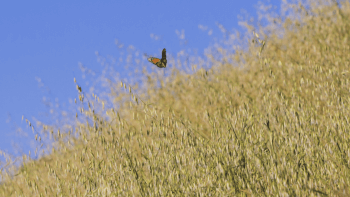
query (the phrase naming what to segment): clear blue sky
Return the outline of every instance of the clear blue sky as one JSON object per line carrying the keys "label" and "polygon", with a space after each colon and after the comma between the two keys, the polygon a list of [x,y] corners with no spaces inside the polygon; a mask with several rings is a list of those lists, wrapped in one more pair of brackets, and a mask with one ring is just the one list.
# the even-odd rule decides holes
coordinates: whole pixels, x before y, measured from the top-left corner
{"label": "clear blue sky", "polygon": [[[183,48],[176,32],[184,30],[187,48],[197,49],[199,54],[203,54],[205,48],[213,42],[213,38],[220,38],[222,34],[216,25],[217,21],[230,30],[234,28],[239,29],[237,15],[243,15],[242,10],[246,11],[252,16],[256,17],[256,10],[257,0],[236,1],[232,0],[218,0],[214,1],[202,0],[193,1],[187,0],[165,1],[135,1],[131,0],[117,1],[105,0],[107,1],[1,1],[0,6],[0,116],[0,149],[15,154],[13,144],[19,145],[25,154],[34,147],[28,140],[33,141],[34,139],[32,132],[21,119],[23,115],[33,122],[33,116],[40,120],[45,120],[48,110],[43,103],[44,96],[60,104],[60,108],[64,109],[69,104],[68,100],[76,98],[77,93],[72,79],[81,75],[78,65],[78,61],[92,69],[100,71],[101,67],[97,62],[95,51],[99,51],[102,56],[111,55],[118,59],[119,53],[114,40],[117,39],[126,46],[133,45],[139,52],[154,55],[159,53],[163,48],[167,48],[167,53],[176,53]],[[21,137],[15,130],[20,127],[29,136]],[[199,25],[208,26],[207,30],[199,30]],[[280,1],[275,0],[270,2],[279,7]],[[45,87],[40,87],[39,78]],[[150,34],[158,36],[158,40]],[[211,28],[212,34],[208,35]]]}

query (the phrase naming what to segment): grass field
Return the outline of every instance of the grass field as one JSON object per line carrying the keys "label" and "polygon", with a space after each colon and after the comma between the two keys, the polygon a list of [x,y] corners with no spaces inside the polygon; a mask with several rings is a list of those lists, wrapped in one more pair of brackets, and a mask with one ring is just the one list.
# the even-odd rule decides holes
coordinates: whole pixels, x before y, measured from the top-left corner
{"label": "grass field", "polygon": [[[309,1],[307,8],[301,4],[285,4],[283,8],[290,10],[279,16],[264,15],[269,24],[257,28],[246,23],[248,42],[241,46],[219,46],[215,54],[207,54],[212,68],[204,70],[200,65],[191,65],[194,71],[190,74],[173,67],[170,76],[145,72],[144,88],[130,87],[125,83],[111,83],[109,95],[113,102],[108,104],[119,107],[108,108],[105,100],[99,99],[97,95],[89,96],[78,86],[79,98],[76,103],[79,108],[75,125],[67,124],[59,128],[41,124],[38,141],[51,137],[53,143],[51,153],[34,161],[23,155],[22,167],[6,166],[1,170],[0,196],[350,196],[350,94],[350,2],[344,0],[339,5],[332,1]],[[229,47],[234,48],[236,53],[230,52]]]}

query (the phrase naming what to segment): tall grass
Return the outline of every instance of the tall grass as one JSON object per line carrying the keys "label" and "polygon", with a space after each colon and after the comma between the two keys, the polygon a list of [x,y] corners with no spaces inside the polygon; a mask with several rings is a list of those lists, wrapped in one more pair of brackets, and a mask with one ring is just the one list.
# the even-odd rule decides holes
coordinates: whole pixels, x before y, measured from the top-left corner
{"label": "tall grass", "polygon": [[217,47],[218,58],[212,54],[208,54],[212,68],[207,70],[199,68],[190,75],[174,68],[169,77],[145,72],[144,89],[138,89],[122,82],[117,84],[111,82],[110,97],[117,108],[107,108],[106,100],[100,99],[95,94],[93,100],[87,100],[83,90],[78,85],[79,97],[78,103],[86,104],[79,111],[76,125],[67,125],[59,131],[43,124],[43,135],[51,135],[55,142],[51,154],[34,161],[24,157],[22,167],[1,171],[3,183],[0,187],[0,196],[188,196],[350,196],[350,172],[349,98],[350,37],[350,3],[343,0],[340,5],[332,1],[318,1],[301,3],[284,3],[282,15],[275,17],[263,15],[268,23],[258,29],[246,23],[250,37],[249,45],[235,47],[235,53],[224,47]]}

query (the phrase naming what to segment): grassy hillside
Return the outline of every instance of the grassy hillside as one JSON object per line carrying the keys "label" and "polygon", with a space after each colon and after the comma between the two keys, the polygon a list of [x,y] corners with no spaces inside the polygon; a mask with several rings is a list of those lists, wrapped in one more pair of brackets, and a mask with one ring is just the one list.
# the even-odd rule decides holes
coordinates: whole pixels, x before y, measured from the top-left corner
{"label": "grassy hillside", "polygon": [[144,74],[148,77],[144,82],[146,88],[136,92],[125,83],[113,84],[110,95],[118,108],[97,110],[98,106],[106,105],[103,99],[88,100],[81,90],[79,100],[87,107],[79,109],[78,117],[84,117],[85,123],[78,118],[76,125],[65,125],[59,130],[47,125],[42,126],[42,135],[52,136],[56,143],[52,154],[35,161],[23,159],[23,166],[13,171],[1,170],[1,176],[4,181],[0,188],[0,196],[189,196],[350,196],[350,111],[349,87],[350,67],[350,1],[344,1],[341,6],[329,1],[310,1],[307,9],[300,4],[285,4],[289,11],[278,17],[267,17],[268,25],[255,29],[247,24],[250,33],[255,32],[248,45],[236,47],[236,54],[224,47],[218,48],[219,60],[213,53],[208,56],[213,66],[210,70],[199,69],[190,75],[175,69],[166,77],[155,74]]}

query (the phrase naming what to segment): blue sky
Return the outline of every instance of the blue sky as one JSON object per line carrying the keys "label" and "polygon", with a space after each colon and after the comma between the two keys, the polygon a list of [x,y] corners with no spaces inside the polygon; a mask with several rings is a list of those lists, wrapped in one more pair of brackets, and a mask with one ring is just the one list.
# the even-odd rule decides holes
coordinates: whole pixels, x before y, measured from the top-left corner
{"label": "blue sky", "polygon": [[[185,47],[198,50],[198,54],[203,54],[205,48],[214,42],[214,38],[220,38],[222,34],[216,25],[217,21],[228,29],[239,28],[237,15],[245,16],[243,9],[251,16],[256,17],[256,10],[257,0],[234,1],[235,0],[197,1],[182,0],[172,1],[115,1],[107,0],[105,1],[1,1],[0,6],[0,65],[1,69],[0,76],[0,149],[12,154],[19,154],[14,149],[13,145],[21,146],[22,152],[28,154],[29,149],[33,151],[32,143],[34,139],[32,132],[21,119],[23,115],[33,122],[34,117],[40,120],[46,120],[49,112],[43,101],[43,97],[50,99],[62,109],[69,106],[69,99],[76,99],[77,93],[72,78],[82,76],[77,63],[80,62],[92,70],[100,71],[101,67],[97,61],[95,50],[104,56],[109,55],[118,58],[120,54],[119,46],[121,42],[126,46],[132,45],[138,51],[152,55],[158,55],[164,47],[168,53],[176,53]],[[183,45],[176,32],[184,32],[187,42],[186,46]],[[27,133],[28,137],[22,137],[16,132],[17,128],[22,128],[22,132]],[[279,7],[280,1],[275,0],[270,2]],[[199,25],[209,27],[205,30],[200,29]],[[117,38],[118,44],[114,43]]]}

